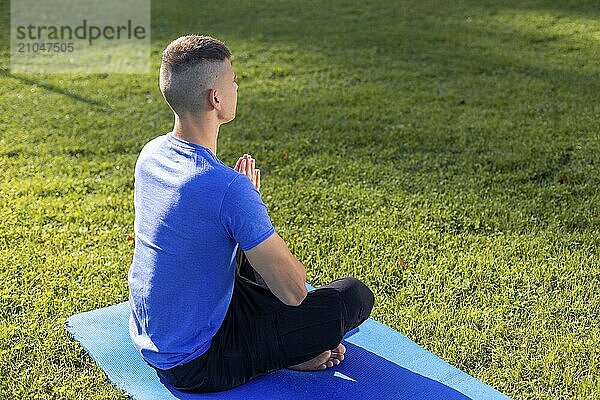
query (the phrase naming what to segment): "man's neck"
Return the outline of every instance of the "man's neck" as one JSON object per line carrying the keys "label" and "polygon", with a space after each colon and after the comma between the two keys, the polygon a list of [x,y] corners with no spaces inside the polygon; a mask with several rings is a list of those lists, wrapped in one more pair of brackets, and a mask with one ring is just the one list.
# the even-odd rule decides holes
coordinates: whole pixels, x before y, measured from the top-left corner
{"label": "man's neck", "polygon": [[207,148],[216,156],[217,152],[217,141],[219,129],[219,124],[209,118],[195,120],[184,118],[180,118],[176,115],[173,130],[173,135],[181,139]]}

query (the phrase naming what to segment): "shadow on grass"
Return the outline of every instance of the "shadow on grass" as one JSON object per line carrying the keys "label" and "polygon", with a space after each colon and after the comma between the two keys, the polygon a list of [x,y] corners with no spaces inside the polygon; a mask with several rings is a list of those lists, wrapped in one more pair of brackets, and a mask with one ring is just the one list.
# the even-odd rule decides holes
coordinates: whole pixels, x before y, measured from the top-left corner
{"label": "shadow on grass", "polygon": [[91,106],[99,109],[103,111],[109,111],[111,108],[108,104],[94,100],[70,91],[65,90],[58,86],[41,81],[41,80],[11,73],[8,69],[2,68],[0,70],[0,77],[6,77],[14,79],[28,85],[35,85],[52,92],[66,96],[76,101],[85,103]]}
{"label": "shadow on grass", "polygon": [[[560,96],[576,99],[581,96],[581,87],[598,88],[596,74],[581,71],[574,62],[567,68],[560,68],[537,57],[550,54],[544,47],[537,46],[543,33],[523,31],[513,27],[509,32],[498,32],[494,27],[474,26],[463,18],[471,10],[482,11],[479,3],[458,7],[447,6],[447,14],[439,10],[432,15],[419,13],[427,10],[427,5],[393,4],[387,7],[376,3],[352,7],[331,4],[324,10],[298,6],[297,15],[284,12],[290,5],[231,3],[225,15],[211,8],[193,9],[180,2],[178,7],[161,8],[159,4],[153,5],[161,18],[154,21],[158,26],[154,32],[156,40],[165,42],[184,32],[166,26],[160,21],[169,21],[171,13],[181,19],[181,26],[199,26],[209,15],[216,14],[209,26],[215,36],[223,36],[239,43],[249,42],[264,50],[265,54],[252,54],[249,60],[277,64],[297,56],[301,61],[291,61],[293,69],[279,76],[276,70],[271,78],[266,78],[268,95],[275,98],[298,85],[285,79],[289,76],[310,74],[324,65],[329,73],[303,96],[286,95],[283,100],[293,100],[293,111],[289,105],[275,106],[273,101],[265,104],[262,99],[250,99],[250,103],[274,107],[274,111],[266,118],[277,118],[276,112],[311,112],[319,122],[337,118],[341,127],[346,122],[355,121],[354,130],[347,130],[347,134],[361,136],[363,129],[377,129],[377,120],[382,126],[419,115],[423,119],[434,118],[432,105],[448,113],[448,118],[433,122],[452,126],[465,110],[481,107],[495,108],[494,100],[499,96],[514,102],[497,111],[519,116],[519,96],[535,104],[541,102],[520,86],[526,81],[534,85],[550,99]],[[464,87],[470,76],[483,80],[485,87]],[[295,119],[295,115],[288,114],[277,120],[287,129]],[[426,132],[422,132],[421,141],[432,148],[437,143]],[[307,57],[313,63],[303,66],[303,57]],[[359,143],[355,149],[363,149],[365,144]],[[552,37],[553,41],[570,39]],[[404,101],[403,97],[413,98],[411,102]],[[321,137],[333,141],[338,137]]]}
{"label": "shadow on grass", "polygon": [[[588,0],[573,2],[563,2],[551,0],[544,0],[542,1],[514,1],[510,2],[509,7],[514,9],[526,11],[546,12],[556,14],[559,16],[580,16],[590,18],[597,18],[600,14],[600,9],[597,1],[593,0],[592,1]],[[493,3],[498,3],[494,1]]]}

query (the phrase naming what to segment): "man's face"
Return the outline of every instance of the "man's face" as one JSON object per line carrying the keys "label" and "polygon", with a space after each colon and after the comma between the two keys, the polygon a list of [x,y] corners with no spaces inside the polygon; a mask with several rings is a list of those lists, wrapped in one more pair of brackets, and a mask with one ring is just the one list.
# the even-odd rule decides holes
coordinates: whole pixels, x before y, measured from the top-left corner
{"label": "man's face", "polygon": [[218,113],[219,120],[221,120],[225,123],[230,121],[235,118],[237,103],[237,92],[238,86],[235,80],[236,76],[229,59],[224,59],[224,72],[220,80],[220,94],[218,97],[221,104],[221,109]]}

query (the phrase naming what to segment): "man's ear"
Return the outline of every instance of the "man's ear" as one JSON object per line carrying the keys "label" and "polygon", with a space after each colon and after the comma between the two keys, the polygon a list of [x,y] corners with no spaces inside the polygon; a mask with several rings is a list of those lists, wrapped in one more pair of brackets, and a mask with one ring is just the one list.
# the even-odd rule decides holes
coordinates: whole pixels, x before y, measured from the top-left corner
{"label": "man's ear", "polygon": [[211,89],[208,94],[208,101],[211,106],[216,109],[220,111],[221,109],[221,104],[219,100],[219,96],[216,89]]}

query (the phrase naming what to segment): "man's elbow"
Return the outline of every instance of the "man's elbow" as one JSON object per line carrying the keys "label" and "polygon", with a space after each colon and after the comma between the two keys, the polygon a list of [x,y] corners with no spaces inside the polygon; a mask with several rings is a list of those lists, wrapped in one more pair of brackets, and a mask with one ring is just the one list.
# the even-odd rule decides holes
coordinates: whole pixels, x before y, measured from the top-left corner
{"label": "man's elbow", "polygon": [[307,277],[306,270],[302,263],[296,259],[297,266],[298,270],[300,276],[296,279],[297,285],[294,291],[294,295],[291,300],[289,305],[294,306],[299,306],[303,302],[306,297],[308,293],[306,286],[306,281]]}
{"label": "man's elbow", "polygon": [[308,293],[308,292],[305,285],[304,284],[303,290],[304,291],[302,291],[292,298],[285,302],[286,305],[291,306],[299,306],[303,302],[306,297]]}

